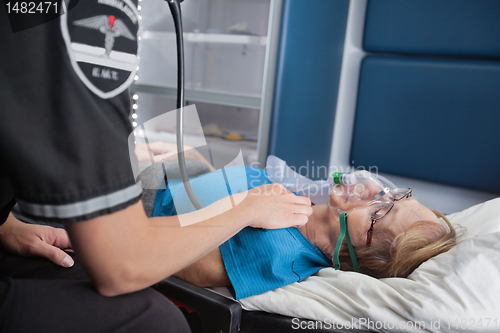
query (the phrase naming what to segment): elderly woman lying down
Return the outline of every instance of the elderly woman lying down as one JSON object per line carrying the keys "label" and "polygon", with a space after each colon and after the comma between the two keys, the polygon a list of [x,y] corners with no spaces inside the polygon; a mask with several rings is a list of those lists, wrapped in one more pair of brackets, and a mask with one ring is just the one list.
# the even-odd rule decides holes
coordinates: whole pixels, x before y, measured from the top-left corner
{"label": "elderly woman lying down", "polygon": [[[273,230],[245,228],[218,248],[175,275],[202,287],[227,286],[237,300],[300,281],[325,267],[330,267],[334,264],[337,269],[358,271],[378,278],[387,277],[406,277],[423,262],[432,257],[447,251],[457,243],[456,231],[442,214],[430,210],[411,197],[411,189],[390,189],[374,177],[362,186],[333,185],[330,191],[328,204],[314,205],[308,223],[301,227]],[[220,170],[191,179],[191,185],[197,197],[209,198],[212,203],[227,195],[270,183],[265,170],[249,167],[225,168],[225,176],[231,186],[215,181]],[[180,203],[184,208],[190,205],[181,182],[170,182],[166,189],[158,190],[153,216],[176,215]]]}

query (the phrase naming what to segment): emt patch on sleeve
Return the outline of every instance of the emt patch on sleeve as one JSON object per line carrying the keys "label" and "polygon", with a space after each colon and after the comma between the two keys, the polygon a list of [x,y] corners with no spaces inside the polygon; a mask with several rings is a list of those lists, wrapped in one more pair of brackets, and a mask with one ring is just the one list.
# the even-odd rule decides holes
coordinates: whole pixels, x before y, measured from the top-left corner
{"label": "emt patch on sleeve", "polygon": [[140,16],[134,3],[130,0],[88,0],[79,2],[72,10],[61,16],[61,29],[74,70],[85,86],[98,96],[105,99],[113,97],[124,91],[133,82],[137,69],[139,59],[138,55],[139,49],[138,34]]}

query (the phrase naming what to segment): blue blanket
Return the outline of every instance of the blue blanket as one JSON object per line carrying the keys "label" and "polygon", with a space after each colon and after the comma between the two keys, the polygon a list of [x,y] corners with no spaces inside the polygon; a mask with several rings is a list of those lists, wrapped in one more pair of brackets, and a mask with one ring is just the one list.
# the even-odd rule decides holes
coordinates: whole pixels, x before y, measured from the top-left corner
{"label": "blue blanket", "polygon": [[[295,228],[279,229],[274,230],[258,229],[247,227],[221,245],[220,249],[226,270],[232,285],[231,292],[235,299],[240,299],[284,286],[301,280],[315,273],[322,268],[331,266],[331,262]],[[192,178],[190,182],[196,197],[202,206],[206,206],[231,194],[242,192],[257,186],[270,183],[265,171],[257,168],[240,166],[225,169],[224,173],[220,170]],[[181,180],[169,181],[165,189],[160,189],[157,194],[153,216],[170,216],[195,210],[188,198]]]}

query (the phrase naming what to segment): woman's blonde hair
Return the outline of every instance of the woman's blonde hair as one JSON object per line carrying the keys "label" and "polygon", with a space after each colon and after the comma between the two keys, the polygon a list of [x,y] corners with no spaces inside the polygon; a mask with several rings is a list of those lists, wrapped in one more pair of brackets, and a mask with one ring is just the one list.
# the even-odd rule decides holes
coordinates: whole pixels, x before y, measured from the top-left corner
{"label": "woman's blonde hair", "polygon": [[[392,239],[386,234],[379,235],[383,242],[382,248],[378,247],[377,248],[371,247],[355,250],[360,272],[377,278],[394,277],[406,277],[410,274],[421,264],[425,261],[439,254],[446,252],[455,246],[458,242],[457,232],[445,216],[441,212],[433,211],[446,224],[429,221],[419,221],[411,224],[405,232]],[[340,270],[353,270],[353,268],[347,246],[343,246],[339,254],[341,266]]]}

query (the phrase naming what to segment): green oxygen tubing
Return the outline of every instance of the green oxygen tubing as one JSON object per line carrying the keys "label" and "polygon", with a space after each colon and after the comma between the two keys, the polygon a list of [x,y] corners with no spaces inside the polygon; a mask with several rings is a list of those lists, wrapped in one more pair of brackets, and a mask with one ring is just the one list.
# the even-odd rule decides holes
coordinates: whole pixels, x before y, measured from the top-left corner
{"label": "green oxygen tubing", "polygon": [[340,233],[336,245],[333,258],[334,264],[336,270],[340,270],[340,263],[339,254],[344,238],[346,239],[351,260],[355,271],[359,273],[359,268],[358,264],[352,244],[349,237],[347,219],[347,213],[344,212],[340,214],[339,220],[340,224]]}

